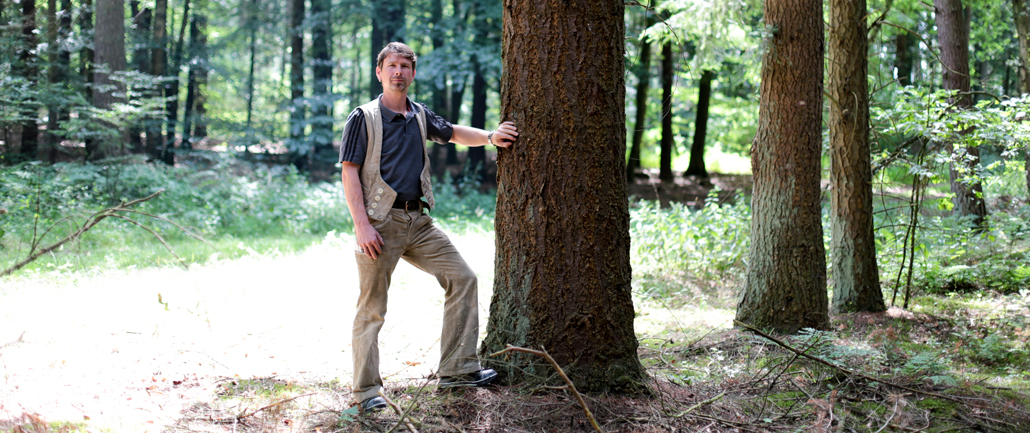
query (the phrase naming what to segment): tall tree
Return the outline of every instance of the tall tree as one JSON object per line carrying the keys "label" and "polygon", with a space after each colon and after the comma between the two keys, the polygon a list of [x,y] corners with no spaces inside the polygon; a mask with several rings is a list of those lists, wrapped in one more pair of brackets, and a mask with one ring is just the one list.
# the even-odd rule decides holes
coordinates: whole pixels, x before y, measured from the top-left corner
{"label": "tall tree", "polygon": [[835,312],[878,312],[886,309],[879,281],[874,234],[872,200],[872,176],[869,137],[869,117],[867,13],[865,0],[830,0],[828,95],[831,101],[829,115],[831,198],[831,251],[834,286],[832,308]]}
{"label": "tall tree", "polygon": [[[37,11],[34,0],[21,0],[22,21],[21,26],[22,43],[19,49],[19,74],[27,78],[30,86],[35,87],[38,78],[37,59],[34,53],[37,46],[36,32],[38,28],[36,20]],[[23,114],[24,120],[21,124],[21,136],[20,153],[26,160],[36,160],[39,147],[39,137],[38,114],[33,103],[28,103]]]}
{"label": "tall tree", "polygon": [[[637,341],[634,333],[629,254],[629,218],[624,177],[625,142],[624,87],[624,2],[620,0],[571,0],[559,3],[504,0],[501,120],[513,120],[519,128],[519,144],[499,151],[496,272],[491,310],[481,354],[489,354],[508,345],[546,349],[583,391],[635,390],[644,373],[637,356]],[[483,357],[513,382],[535,373],[547,376],[554,371],[539,359],[516,354],[502,362]]]}
{"label": "tall tree", "polygon": [[[133,17],[131,34],[132,52],[132,69],[142,73],[150,73],[150,66],[151,27],[153,11],[149,8],[139,9],[139,1],[131,1],[131,8]],[[145,151],[142,139],[143,128],[133,125],[129,131],[129,140],[130,148],[133,153],[144,153]]]}
{"label": "tall tree", "polygon": [[[93,83],[93,70],[95,57],[95,53],[92,44],[85,44],[80,52],[80,73],[85,83]],[[81,6],[82,10],[80,17],[80,31],[87,37],[91,38],[94,33],[94,17],[92,0],[82,0]],[[87,93],[86,97],[92,101],[92,93]]]}
{"label": "tall tree", "polygon": [[304,120],[306,116],[305,108],[302,101],[304,97],[304,63],[303,58],[304,36],[303,24],[306,14],[304,0],[291,0],[290,19],[290,111],[290,149],[294,152],[293,161],[294,165],[301,169],[306,168],[306,152],[296,152],[302,145],[304,130]]}
{"label": "tall tree", "polygon": [[253,104],[255,96],[255,68],[257,53],[257,47],[258,13],[259,13],[258,0],[240,0],[245,4],[246,22],[248,27],[249,49],[249,63],[247,80],[246,111],[245,129],[247,135],[247,139],[244,144],[244,153],[249,152],[249,146],[254,144],[253,117]]}
{"label": "tall tree", "polygon": [[822,2],[818,0],[764,0],[765,24],[774,30],[769,37],[762,63],[758,127],[751,151],[754,185],[752,203],[751,239],[745,285],[736,316],[737,320],[755,326],[785,332],[793,332],[805,327],[821,329],[828,327],[828,303],[826,285],[826,261],[822,235],[820,198],[823,55],[824,49]]}
{"label": "tall tree", "polygon": [[[472,106],[470,126],[482,129],[486,127],[487,97],[487,84],[484,75],[485,71],[477,57],[473,62]],[[467,152],[466,158],[465,169],[463,175],[473,177],[476,181],[481,182],[486,181],[486,173],[485,169],[486,161],[486,146],[480,146],[478,147],[470,147]]]}
{"label": "tall tree", "polygon": [[[1028,10],[1025,0],[1012,0],[1013,12],[1017,31],[1019,58],[1019,89],[1022,94],[1030,93],[1030,10]],[[1026,183],[1028,195],[1028,200],[1030,200],[1030,149],[1025,150],[1025,157]]]}
{"label": "tall tree", "polygon": [[[944,89],[954,90],[959,93],[949,101],[958,110],[971,109],[973,102],[970,95],[969,38],[969,24],[961,0],[934,0],[935,16],[943,72],[942,77]],[[959,215],[971,216],[974,224],[979,227],[985,220],[987,212],[983,194],[982,183],[977,179],[970,181],[965,180],[967,174],[975,176],[980,161],[979,149],[975,147],[967,147],[958,153],[953,142],[946,143],[948,152],[956,156],[958,160],[952,163],[950,171],[951,190],[955,195],[953,199],[954,209]]]}
{"label": "tall tree", "polygon": [[190,25],[190,43],[189,48],[190,56],[186,98],[184,108],[181,149],[186,150],[191,150],[194,144],[206,136],[204,113],[205,102],[203,88],[206,83],[207,72],[206,37],[206,29],[207,17],[201,13],[203,4],[197,4],[198,13],[195,13]]}
{"label": "tall tree", "polygon": [[165,142],[162,152],[162,161],[170,165],[174,164],[175,132],[178,126],[179,89],[181,68],[184,51],[187,24],[190,20],[190,0],[184,0],[182,15],[177,39],[172,50],[171,65],[169,73],[169,80],[165,83],[166,113],[167,122]]}
{"label": "tall tree", "polygon": [[[60,31],[61,27],[57,17],[57,0],[48,0],[47,4],[48,44],[48,82],[53,89],[61,85],[63,78],[64,67],[61,62],[60,47],[63,36]],[[60,138],[57,134],[58,124],[61,117],[61,111],[57,103],[52,103],[48,106],[47,139],[47,148],[48,160],[52,163],[56,162],[57,150],[60,143]]]}
{"label": "tall tree", "polygon": [[662,49],[661,77],[663,90],[662,95],[662,127],[660,147],[660,160],[659,179],[663,182],[672,182],[674,176],[671,168],[672,164],[672,155],[674,147],[673,122],[673,116],[672,109],[674,69],[672,46],[671,42],[664,42]]}
{"label": "tall tree", "polygon": [[684,174],[686,176],[697,176],[703,178],[709,177],[704,159],[705,144],[707,132],[707,126],[709,115],[709,109],[712,90],[712,83],[715,77],[715,72],[711,70],[704,70],[699,83],[699,93],[695,121],[695,130],[692,142],[690,158],[688,167]]}
{"label": "tall tree", "polygon": [[635,101],[635,119],[631,146],[627,163],[627,181],[633,182],[636,171],[640,169],[641,150],[647,117],[648,95],[651,77],[650,71],[651,49],[651,43],[646,39],[641,39],[639,61],[636,70],[637,83]]}
{"label": "tall tree", "polygon": [[[94,60],[97,67],[93,73],[93,105],[99,108],[107,108],[113,103],[121,101],[124,89],[120,82],[111,79],[111,74],[126,70],[125,31],[125,12],[123,0],[97,0],[95,12],[94,49]],[[99,143],[93,142],[93,149],[89,148],[91,143],[87,141],[86,155],[88,159],[98,159],[106,156],[106,152],[98,147]]]}
{"label": "tall tree", "polygon": [[[167,59],[166,48],[168,43],[167,30],[167,10],[168,0],[155,0],[153,31],[150,47],[151,49],[149,70],[150,74],[156,77],[164,77],[167,72]],[[155,119],[148,122],[146,135],[147,139],[146,147],[147,153],[152,159],[159,159],[164,140],[160,120]],[[163,92],[159,89],[157,94],[151,96],[157,96]],[[173,130],[170,135],[175,135]]]}
{"label": "tall tree", "polygon": [[902,30],[898,32],[895,38],[895,67],[897,71],[897,75],[898,83],[903,86],[907,86],[912,84],[912,73],[913,69],[912,48],[911,38],[907,31]]}
{"label": "tall tree", "polygon": [[370,36],[371,48],[371,64],[373,73],[370,79],[370,97],[375,99],[382,91],[382,87],[374,74],[374,70],[377,65],[377,56],[387,43],[395,41],[403,42],[404,38],[405,9],[405,0],[377,0],[372,3],[372,31]]}
{"label": "tall tree", "polygon": [[331,59],[332,21],[330,0],[311,0],[312,39],[311,56],[313,65],[311,105],[312,117],[310,121],[312,126],[310,137],[312,149],[313,169],[320,168],[327,173],[333,170],[333,166],[337,161],[337,156],[333,151],[333,119],[331,115],[331,108],[335,100],[332,90],[332,78],[333,64]]}

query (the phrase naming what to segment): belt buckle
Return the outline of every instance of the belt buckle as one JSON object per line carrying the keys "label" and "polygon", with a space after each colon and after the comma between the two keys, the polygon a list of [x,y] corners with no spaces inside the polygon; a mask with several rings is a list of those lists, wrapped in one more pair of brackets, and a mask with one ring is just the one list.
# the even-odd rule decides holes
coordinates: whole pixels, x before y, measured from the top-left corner
{"label": "belt buckle", "polygon": [[[409,206],[412,202],[412,200],[407,200],[409,201],[405,201],[405,211],[414,211],[417,209],[410,209]],[[421,212],[422,205],[420,200],[418,203],[418,207],[417,211]]]}

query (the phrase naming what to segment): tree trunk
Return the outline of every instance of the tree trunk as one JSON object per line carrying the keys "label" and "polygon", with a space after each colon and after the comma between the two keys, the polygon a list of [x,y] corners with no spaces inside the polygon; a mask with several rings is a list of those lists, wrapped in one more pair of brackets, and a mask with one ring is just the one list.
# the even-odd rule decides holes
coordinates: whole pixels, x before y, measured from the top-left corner
{"label": "tree trunk", "polygon": [[[97,0],[96,7],[96,20],[94,36],[94,60],[96,65],[106,67],[106,71],[95,70],[94,75],[93,103],[97,108],[106,109],[113,103],[123,100],[115,93],[124,94],[124,88],[122,84],[110,79],[110,75],[126,69],[125,35],[124,20],[124,0]],[[94,142],[93,148],[87,147],[86,151],[87,159],[100,159],[108,155],[105,149],[98,148],[101,143]],[[121,142],[117,147],[121,148]]]}
{"label": "tree trunk", "polygon": [[[372,3],[373,14],[372,21],[371,48],[372,70],[374,73],[379,52],[390,42],[404,42],[405,12],[405,0],[377,0]],[[370,98],[376,98],[382,91],[382,87],[373,72],[370,79]]]}
{"label": "tree trunk", "polygon": [[[37,28],[35,0],[21,1],[22,18],[21,35],[23,40],[19,53],[20,74],[28,80],[30,87],[36,87],[38,70],[36,63],[36,57],[33,53],[37,46],[36,32]],[[21,124],[20,154],[27,160],[36,160],[39,147],[39,127],[37,121],[38,115],[34,102],[29,102],[23,113],[25,119]]]}
{"label": "tree trunk", "polygon": [[313,162],[312,169],[328,173],[334,170],[333,166],[337,161],[338,157],[333,151],[333,121],[331,110],[334,101],[332,93],[332,65],[330,44],[332,35],[331,0],[311,0],[311,19],[315,22],[312,31],[312,61],[313,65],[312,102],[311,106],[312,114],[312,128],[310,139],[313,150],[312,157]]}
{"label": "tree trunk", "polygon": [[496,275],[486,338],[481,349],[485,361],[496,367],[509,383],[553,375],[553,370],[542,360],[516,353],[504,360],[484,357],[508,345],[546,349],[582,392],[639,391],[645,374],[638,359],[631,291],[629,219],[624,172],[625,147],[624,82],[624,2],[620,0],[578,0],[539,2],[504,1],[503,68],[501,119],[515,121],[521,135],[513,148],[499,150]]}
{"label": "tree trunk", "polygon": [[822,4],[820,0],[764,0],[765,23],[776,31],[769,37],[762,64],[758,128],[751,152],[754,185],[752,207],[751,239],[745,285],[736,316],[737,320],[761,328],[790,333],[803,328],[825,329],[828,325],[828,303],[826,285],[826,261],[822,235],[820,198],[823,55],[823,33]]}
{"label": "tree trunk", "polygon": [[[972,108],[972,99],[969,94],[970,90],[969,45],[969,29],[968,22],[964,16],[961,0],[934,0],[935,16],[937,25],[943,74],[943,89],[956,90],[961,93],[950,101],[957,110]],[[956,195],[953,199],[954,211],[963,216],[971,216],[974,224],[979,227],[985,220],[987,213],[983,195],[982,185],[979,180],[963,181],[964,176],[975,175],[979,164],[979,149],[975,147],[968,147],[964,149],[957,149],[949,142],[946,149],[954,156],[958,156],[962,153],[969,155],[965,164],[959,168],[960,162],[952,162],[950,172],[951,191]]]}
{"label": "tree trunk", "polygon": [[674,176],[671,168],[672,164],[672,156],[674,145],[674,139],[672,127],[673,121],[672,109],[673,87],[673,75],[674,77],[672,47],[671,43],[667,42],[663,45],[662,52],[662,84],[663,88],[662,105],[662,128],[660,148],[660,166],[659,179],[663,182],[669,182],[673,181]]}
{"label": "tree trunk", "polygon": [[[151,48],[150,57],[149,73],[156,77],[164,77],[167,72],[167,56],[166,52],[167,40],[167,0],[155,0],[153,30],[150,47]],[[161,148],[164,142],[164,137],[162,130],[161,120],[157,119],[148,120],[146,135],[147,139],[146,146],[146,152],[153,161],[161,158]],[[152,96],[156,97],[162,93],[162,88],[157,88]]]}
{"label": "tree trunk", "polygon": [[291,7],[290,22],[291,26],[290,39],[290,102],[290,143],[289,148],[292,155],[293,164],[299,169],[304,171],[307,167],[307,158],[303,143],[304,129],[303,121],[306,117],[305,108],[302,102],[304,95],[304,72],[303,49],[304,41],[303,24],[306,14],[304,0],[291,0]]}
{"label": "tree trunk", "polygon": [[[461,76],[456,76],[452,78],[451,105],[451,122],[457,124],[460,120],[461,108],[466,86],[467,77]],[[457,152],[455,143],[448,143],[443,146],[445,151],[445,155],[444,164],[441,164],[441,173],[443,173],[446,165],[458,164]]]}
{"label": "tree trunk", "polygon": [[[80,73],[85,83],[93,83],[93,69],[95,53],[91,46],[87,45],[82,48],[80,55]],[[87,34],[93,31],[94,27],[93,10],[92,0],[82,0],[81,6],[82,10],[80,17],[80,29],[82,33]],[[92,92],[87,92],[86,98],[92,101]]]}
{"label": "tree trunk", "polygon": [[196,141],[193,134],[193,125],[196,117],[195,110],[198,91],[198,75],[201,71],[199,50],[200,26],[199,22],[203,16],[199,14],[194,14],[194,18],[190,21],[189,67],[187,79],[187,92],[185,102],[182,129],[182,136],[180,144],[180,149],[187,151],[192,150],[193,145]]}
{"label": "tree trunk", "polygon": [[[476,58],[473,62],[472,108],[471,115],[470,126],[482,129],[486,129],[487,94],[487,85],[480,62]],[[486,181],[486,172],[485,168],[486,160],[486,146],[470,147],[467,154],[465,165],[464,175],[471,177],[476,181],[481,182]]]}
{"label": "tree trunk", "polygon": [[252,128],[253,106],[255,90],[256,38],[258,26],[257,15],[259,11],[258,0],[243,0],[248,6],[247,21],[249,36],[249,62],[247,82],[247,94],[246,98],[247,102],[246,114],[245,133],[247,137],[244,143],[244,153],[249,153],[249,146],[256,144],[254,132]]}
{"label": "tree trunk", "polygon": [[[443,27],[443,0],[431,0],[431,20],[433,27],[430,35],[434,51],[441,49],[445,43],[444,37],[446,36]],[[447,74],[442,72],[443,77],[432,77],[441,79],[432,79],[432,99],[430,104],[434,112],[439,114],[448,113],[447,101],[448,97],[447,80]],[[441,167],[439,159],[440,150],[443,145],[436,143],[432,143],[432,149],[430,152],[430,166],[432,170]],[[455,8],[453,13],[457,16],[459,9]]]}
{"label": "tree trunk", "polygon": [[[48,81],[55,90],[63,81],[65,67],[62,62],[59,46],[66,36],[62,31],[57,16],[57,0],[48,0],[47,9],[48,37]],[[47,139],[47,159],[52,164],[56,162],[57,154],[61,139],[57,134],[58,124],[62,117],[62,111],[58,103],[52,103],[48,108]]]}
{"label": "tree trunk", "polygon": [[1013,11],[1017,33],[1019,56],[1019,71],[1020,89],[1021,93],[1030,93],[1030,11],[1028,11],[1025,0],[1012,0]]}
{"label": "tree trunk", "polygon": [[831,178],[831,251],[834,286],[832,308],[835,313],[866,312],[877,312],[886,310],[880,286],[876,255],[872,201],[872,178],[869,136],[869,95],[867,75],[868,65],[867,59],[868,45],[866,18],[866,0],[831,0],[830,15],[828,92],[831,100],[829,115]]}
{"label": "tree trunk", "polygon": [[695,131],[692,143],[690,161],[687,169],[684,174],[686,176],[697,176],[703,178],[709,177],[704,159],[705,144],[707,132],[707,124],[709,116],[709,110],[712,86],[715,75],[714,71],[708,70],[704,70],[699,85],[699,91],[698,102],[695,121]]}
{"label": "tree trunk", "polygon": [[635,104],[636,110],[632,142],[627,163],[627,182],[633,182],[636,171],[640,169],[640,158],[643,136],[645,130],[647,111],[648,94],[651,76],[650,72],[651,44],[646,41],[641,41],[640,56],[637,72],[637,81]]}
{"label": "tree trunk", "polygon": [[905,31],[900,31],[895,38],[895,48],[896,52],[895,63],[895,67],[897,71],[897,77],[899,85],[904,86],[912,85],[912,76],[913,66],[911,36]]}
{"label": "tree trunk", "polygon": [[165,95],[168,100],[166,104],[167,120],[165,144],[162,153],[162,159],[166,164],[174,165],[174,150],[175,134],[178,124],[178,109],[180,76],[187,24],[190,20],[190,0],[185,0],[184,3],[178,38],[172,52],[171,70],[169,74],[172,78],[165,86]]}
{"label": "tree trunk", "polygon": [[[151,26],[153,13],[150,8],[145,8],[141,11],[137,11],[138,7],[138,2],[133,2],[133,27],[131,32],[132,36],[131,42],[133,47],[132,53],[133,67],[137,72],[150,73],[150,55],[149,51]],[[146,151],[142,140],[143,128],[137,124],[130,127],[129,134],[130,151],[133,153],[143,153]]]}
{"label": "tree trunk", "polygon": [[194,63],[196,67],[195,88],[195,99],[193,108],[195,114],[193,120],[194,124],[192,138],[193,143],[198,143],[207,137],[206,95],[209,66],[206,25],[208,20],[206,15],[200,14],[196,14],[197,31],[197,51],[198,60]]}

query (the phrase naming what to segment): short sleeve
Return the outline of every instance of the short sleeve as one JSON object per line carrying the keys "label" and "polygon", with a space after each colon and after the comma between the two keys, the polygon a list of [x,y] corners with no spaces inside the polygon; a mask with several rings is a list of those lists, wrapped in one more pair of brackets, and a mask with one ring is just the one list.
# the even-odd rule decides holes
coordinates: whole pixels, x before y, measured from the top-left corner
{"label": "short sleeve", "polygon": [[360,165],[364,164],[367,148],[367,130],[363,110],[357,107],[349,116],[346,122],[342,139],[339,162],[348,161]]}
{"label": "short sleeve", "polygon": [[453,125],[448,121],[444,119],[432,111],[424,104],[420,103],[422,109],[426,116],[427,132],[427,139],[434,142],[442,144],[446,144],[452,139],[453,131]]}

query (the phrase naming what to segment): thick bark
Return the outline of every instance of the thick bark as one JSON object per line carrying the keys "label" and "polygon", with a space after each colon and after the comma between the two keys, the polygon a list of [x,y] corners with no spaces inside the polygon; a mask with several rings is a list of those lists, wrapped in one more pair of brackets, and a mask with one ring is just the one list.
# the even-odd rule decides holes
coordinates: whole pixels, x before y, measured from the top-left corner
{"label": "thick bark", "polygon": [[705,70],[702,75],[699,85],[699,91],[698,102],[696,110],[695,127],[695,131],[692,142],[690,159],[688,167],[684,174],[686,176],[696,176],[704,178],[708,178],[709,174],[706,169],[704,158],[705,145],[707,132],[707,126],[712,88],[712,82],[715,76],[715,72],[710,70]]}
{"label": "thick bark", "polygon": [[372,19],[371,46],[371,69],[373,73],[370,77],[370,98],[376,98],[382,91],[382,87],[374,74],[379,52],[390,42],[404,42],[405,0],[378,0],[372,3],[373,15]]}
{"label": "thick bark", "polygon": [[162,161],[170,165],[174,165],[174,151],[175,131],[178,125],[178,114],[180,73],[185,42],[187,24],[190,20],[190,0],[184,0],[183,15],[181,19],[178,37],[172,51],[171,67],[169,73],[172,79],[165,85],[165,95],[168,100],[166,104],[167,122],[165,143],[162,153]]}
{"label": "thick bark", "polygon": [[872,178],[869,133],[869,93],[867,75],[868,66],[867,57],[868,45],[866,20],[866,0],[830,0],[828,92],[832,101],[829,112],[831,179],[831,251],[834,286],[832,304],[833,311],[838,313],[857,312],[877,312],[887,310],[880,287],[876,255],[872,201]]}
{"label": "thick bark", "polygon": [[911,36],[905,31],[900,31],[895,38],[895,67],[897,71],[897,77],[898,83],[902,86],[907,86],[912,84],[913,61],[912,56],[912,47]]}
{"label": "thick bark", "polygon": [[312,67],[312,127],[310,138],[312,149],[312,170],[318,170],[328,172],[333,170],[333,166],[337,161],[337,156],[333,151],[333,122],[331,111],[333,101],[332,96],[332,65],[330,44],[332,36],[331,0],[311,0],[311,19],[315,22],[312,31],[312,45],[311,49]]}
{"label": "thick bark", "polygon": [[303,56],[304,36],[302,27],[306,13],[304,0],[291,0],[290,27],[290,105],[289,109],[291,113],[289,126],[292,157],[293,163],[297,168],[302,170],[306,169],[306,152],[297,152],[303,139],[304,131],[303,123],[306,116],[305,108],[301,101],[304,97],[304,65]]}
{"label": "thick bark", "polygon": [[646,41],[641,41],[640,58],[636,76],[638,81],[636,89],[635,108],[635,119],[631,146],[627,163],[627,181],[633,182],[635,173],[640,167],[640,156],[647,115],[648,97],[651,76],[650,72],[651,44]]}
{"label": "thick bark", "polygon": [[751,240],[745,286],[737,311],[736,320],[764,329],[791,332],[804,328],[825,329],[828,325],[828,303],[826,285],[826,263],[821,222],[820,160],[821,148],[823,56],[823,34],[822,5],[820,0],[765,0],[765,23],[775,30],[768,41],[762,64],[758,128],[751,152],[754,186],[752,204]]}
{"label": "thick bark", "polygon": [[660,164],[659,179],[663,182],[672,182],[674,176],[671,168],[672,162],[672,154],[674,146],[672,105],[673,75],[674,77],[672,46],[670,42],[663,44],[662,53],[661,75],[663,92],[662,93],[662,129],[660,145]]}
{"label": "thick bark", "polygon": [[[496,276],[487,333],[480,352],[485,355],[510,345],[546,348],[581,391],[638,391],[644,374],[636,352],[638,344],[633,329],[629,248],[629,219],[624,176],[625,142],[624,87],[624,4],[622,0],[580,0],[527,2],[504,0],[503,69],[501,120],[513,120],[519,127],[520,138],[513,148],[499,150]],[[549,376],[554,371],[540,360],[515,354],[504,360],[484,358],[511,382]]]}
{"label": "thick bark", "polygon": [[[21,2],[22,22],[21,30],[22,44],[19,50],[19,69],[20,75],[26,78],[32,87],[36,86],[38,72],[35,55],[33,53],[37,45],[36,32],[37,28],[36,15],[37,11],[34,0]],[[39,127],[37,121],[37,115],[34,103],[30,103],[23,113],[26,119],[21,124],[20,154],[27,160],[36,160],[39,148]]]}
{"label": "thick bark", "polygon": [[[972,99],[969,94],[971,81],[969,63],[969,23],[964,15],[961,0],[934,0],[935,16],[937,26],[943,74],[943,88],[960,92],[951,102],[957,110],[972,108]],[[987,213],[983,196],[982,183],[978,180],[962,181],[966,175],[975,174],[979,164],[979,149],[975,147],[968,147],[964,149],[955,149],[954,144],[949,142],[946,147],[952,155],[961,156],[967,163],[955,162],[951,163],[950,176],[951,190],[955,195],[953,199],[954,211],[963,216],[971,216],[974,224],[979,227],[985,220]]]}
{"label": "thick bark", "polygon": [[[149,73],[156,77],[164,77],[167,72],[167,56],[166,52],[167,40],[167,0],[155,0],[153,27],[150,45],[150,58]],[[146,131],[146,151],[150,158],[155,160],[161,158],[161,148],[164,142],[164,136],[162,130],[162,121],[158,119],[148,120]],[[163,89],[159,87],[152,96],[157,96],[163,93]]]}

